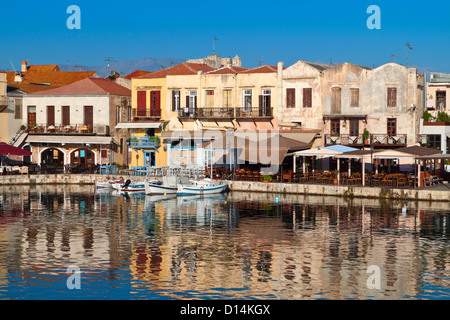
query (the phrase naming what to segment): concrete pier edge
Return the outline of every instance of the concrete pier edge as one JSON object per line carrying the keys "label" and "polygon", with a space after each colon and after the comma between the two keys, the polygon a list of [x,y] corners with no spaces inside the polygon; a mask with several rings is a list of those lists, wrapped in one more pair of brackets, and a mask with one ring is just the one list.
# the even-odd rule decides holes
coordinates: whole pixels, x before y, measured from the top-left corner
{"label": "concrete pier edge", "polygon": [[[290,194],[324,196],[355,198],[382,199],[390,199],[414,201],[437,201],[450,202],[450,188],[447,190],[436,190],[432,188],[407,189],[379,187],[348,186],[344,185],[339,186],[329,185],[309,184],[287,183],[270,183],[246,181],[228,181],[230,191],[250,192],[280,194]],[[96,181],[105,181],[109,179],[115,179],[119,177],[136,181],[155,180],[162,180],[162,177],[133,176],[121,175],[76,174],[44,174],[42,175],[12,175],[0,176],[0,185],[4,187],[10,185],[37,185],[60,184],[94,185]]]}

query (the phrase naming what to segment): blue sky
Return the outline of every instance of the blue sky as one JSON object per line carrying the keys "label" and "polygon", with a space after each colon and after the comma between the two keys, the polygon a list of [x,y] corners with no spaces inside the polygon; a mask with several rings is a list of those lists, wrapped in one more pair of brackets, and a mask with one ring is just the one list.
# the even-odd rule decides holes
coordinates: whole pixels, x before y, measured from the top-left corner
{"label": "blue sky", "polygon": [[[9,1],[0,5],[3,13],[0,22],[0,69],[12,69],[10,59],[18,70],[21,60],[29,60],[31,64],[67,63],[71,59],[74,64],[89,65],[105,65],[104,56],[112,56],[116,60],[130,60],[148,57],[200,58],[212,53],[212,37],[217,36],[216,53],[225,57],[239,55],[245,67],[256,67],[262,59],[265,64],[275,64],[281,60],[288,66],[300,59],[336,63],[349,62],[373,67],[392,61],[392,54],[403,57],[397,59],[397,63],[406,64],[406,43],[411,42],[415,47],[409,54],[409,64],[442,72],[450,72],[450,36],[450,23],[448,17],[450,2],[446,1],[428,6],[426,2],[397,0],[324,1],[196,1],[102,1],[86,0],[30,1]],[[81,30],[69,30],[65,24],[70,15],[65,12],[70,5],[78,5],[81,10]],[[369,30],[365,23],[370,16],[366,11],[370,5],[378,5],[381,10],[381,30]]]}

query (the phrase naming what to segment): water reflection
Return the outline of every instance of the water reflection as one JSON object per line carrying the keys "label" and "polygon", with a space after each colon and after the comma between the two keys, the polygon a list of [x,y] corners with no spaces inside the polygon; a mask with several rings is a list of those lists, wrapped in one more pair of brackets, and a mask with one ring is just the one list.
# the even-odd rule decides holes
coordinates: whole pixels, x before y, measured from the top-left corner
{"label": "water reflection", "polygon": [[[59,187],[42,186],[38,188],[20,187],[2,190],[0,198],[0,298],[40,299],[53,298],[141,299],[194,298],[246,299],[396,299],[419,298],[433,299],[450,297],[449,224],[448,203],[404,202],[381,203],[375,200],[353,200],[350,204],[343,199],[327,197],[281,196],[237,193],[204,197],[171,197],[136,194],[126,195],[107,192],[95,192],[91,187],[71,186]],[[76,292],[66,289],[67,266],[77,264],[82,271],[82,290]],[[367,286],[367,268],[373,264],[381,269],[381,290],[370,290]]]}

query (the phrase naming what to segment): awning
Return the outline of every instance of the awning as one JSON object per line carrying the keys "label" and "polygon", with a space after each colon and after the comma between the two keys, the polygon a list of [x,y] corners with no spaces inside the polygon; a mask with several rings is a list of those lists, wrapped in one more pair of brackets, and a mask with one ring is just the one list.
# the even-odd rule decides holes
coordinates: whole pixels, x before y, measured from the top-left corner
{"label": "awning", "polygon": [[156,129],[161,127],[164,123],[165,122],[145,122],[141,123],[137,122],[128,122],[126,123],[119,123],[116,125],[116,129]]}
{"label": "awning", "polygon": [[312,149],[304,150],[293,153],[292,155],[297,156],[306,156],[311,157],[315,156],[330,157],[335,156],[341,154],[341,152],[330,150],[324,148],[316,149],[318,148],[314,148]]}
{"label": "awning", "polygon": [[171,130],[163,132],[162,133],[160,138],[168,140],[206,140],[208,141],[217,139],[222,137],[225,133],[225,131],[211,129],[207,130]]}
{"label": "awning", "polygon": [[78,136],[72,135],[74,136],[50,135],[29,135],[26,140],[27,143],[48,143],[81,144],[97,144],[108,145],[112,143],[112,137],[94,136]]}

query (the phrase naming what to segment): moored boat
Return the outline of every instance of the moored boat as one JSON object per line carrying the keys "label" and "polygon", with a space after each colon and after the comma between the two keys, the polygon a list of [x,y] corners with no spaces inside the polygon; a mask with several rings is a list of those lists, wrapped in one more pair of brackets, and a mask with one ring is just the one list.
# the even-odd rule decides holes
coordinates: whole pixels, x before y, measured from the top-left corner
{"label": "moored boat", "polygon": [[174,176],[164,176],[162,182],[152,182],[146,183],[146,187],[145,191],[147,195],[156,195],[173,194],[177,194],[178,190],[178,185],[181,183],[191,183],[187,178]]}
{"label": "moored boat", "polygon": [[198,181],[194,181],[190,184],[179,184],[177,194],[182,195],[192,195],[196,194],[201,195],[222,193],[226,191],[228,186],[226,182],[219,180],[210,179],[206,178],[208,179],[203,179]]}
{"label": "moored boat", "polygon": [[123,178],[119,178],[119,179],[103,181],[96,181],[95,183],[95,187],[98,189],[114,189],[114,184],[123,183],[124,183],[124,179]]}
{"label": "moored boat", "polygon": [[125,192],[144,192],[145,190],[145,183],[143,182],[133,182],[129,179],[124,182],[126,183],[117,183],[113,184],[114,189],[118,191]]}

